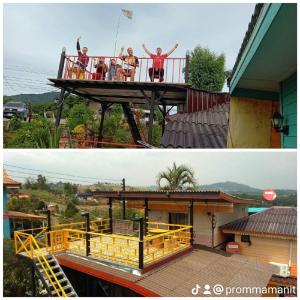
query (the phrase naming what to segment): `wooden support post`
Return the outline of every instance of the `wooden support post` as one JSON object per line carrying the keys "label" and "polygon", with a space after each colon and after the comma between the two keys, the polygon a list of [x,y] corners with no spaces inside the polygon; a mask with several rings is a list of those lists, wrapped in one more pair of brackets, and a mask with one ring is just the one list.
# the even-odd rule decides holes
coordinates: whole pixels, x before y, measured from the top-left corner
{"label": "wooden support post", "polygon": [[193,220],[193,210],[194,204],[192,199],[189,204],[190,214],[190,226],[192,226],[190,230],[191,239],[190,242],[192,246],[194,242],[193,231],[193,225],[194,227]]}
{"label": "wooden support post", "polygon": [[126,220],[126,201],[124,197],[123,196],[122,203],[122,216],[123,220]]}
{"label": "wooden support post", "polygon": [[143,229],[144,218],[141,218],[139,221],[139,269],[143,269],[144,267],[144,249],[143,245],[144,241],[144,227]]}
{"label": "wooden support post", "polygon": [[131,109],[129,105],[129,103],[122,103],[122,106],[125,117],[126,116],[127,120],[132,136],[133,139],[136,145],[137,144],[139,143],[137,142],[142,140],[142,139],[133,114]]}
{"label": "wooden support post", "polygon": [[57,77],[57,79],[61,79],[63,75],[63,73],[65,61],[66,48],[65,47],[62,49],[61,56],[59,66]]}
{"label": "wooden support post", "polygon": [[82,215],[83,216],[85,217],[85,223],[86,239],[86,256],[89,256],[90,254],[90,233],[89,235],[90,229],[90,217],[88,212],[83,212]]}
{"label": "wooden support post", "polygon": [[189,63],[190,55],[188,50],[186,53],[186,58],[185,73],[185,83],[188,83],[189,77]]}
{"label": "wooden support post", "polygon": [[154,118],[155,98],[155,92],[154,89],[151,93],[150,108],[149,122],[148,131],[148,142],[151,146],[152,143],[152,139],[153,129]]}
{"label": "wooden support post", "polygon": [[[56,119],[55,126],[58,127],[60,123],[61,115],[63,107],[63,103],[64,99],[65,89],[63,88],[62,87],[58,101],[58,105]],[[57,79],[61,79],[63,75],[63,73],[65,61],[66,48],[63,48],[61,54],[61,55],[58,72],[57,77]]]}
{"label": "wooden support post", "polygon": [[145,227],[145,234],[147,237],[148,231],[148,223],[149,219],[148,214],[148,199],[145,199],[144,204],[144,211]]}
{"label": "wooden support post", "polygon": [[62,88],[60,93],[57,105],[57,110],[55,126],[58,127],[60,124],[61,117],[63,106],[64,100],[65,90],[66,89]]}
{"label": "wooden support post", "polygon": [[[126,218],[126,200],[124,195],[122,198],[122,210],[123,220],[127,219]],[[125,192],[126,186],[125,182],[125,178],[123,178],[122,181],[122,191]]]}
{"label": "wooden support post", "polygon": [[[104,121],[105,113],[108,107],[108,104],[105,102],[101,104],[101,118],[99,128],[98,137],[98,141],[101,142],[102,142],[103,138],[103,131]],[[101,148],[102,146],[101,144],[97,144],[97,148]]]}
{"label": "wooden support post", "polygon": [[114,233],[113,232],[113,221],[112,206],[112,198],[109,198],[109,220],[110,234]]}

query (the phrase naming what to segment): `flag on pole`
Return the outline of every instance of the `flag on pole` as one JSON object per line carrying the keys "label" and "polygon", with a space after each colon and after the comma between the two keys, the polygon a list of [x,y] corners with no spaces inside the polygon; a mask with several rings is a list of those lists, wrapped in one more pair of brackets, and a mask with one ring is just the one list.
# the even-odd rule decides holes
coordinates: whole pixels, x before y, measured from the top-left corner
{"label": "flag on pole", "polygon": [[128,10],[124,9],[122,9],[123,15],[129,19],[132,19],[133,15],[133,11]]}

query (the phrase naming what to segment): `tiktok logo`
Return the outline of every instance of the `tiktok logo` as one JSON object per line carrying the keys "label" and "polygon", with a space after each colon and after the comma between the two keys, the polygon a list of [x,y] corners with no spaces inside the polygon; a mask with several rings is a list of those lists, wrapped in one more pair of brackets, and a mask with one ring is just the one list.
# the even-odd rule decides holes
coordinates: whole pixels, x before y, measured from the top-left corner
{"label": "tiktok logo", "polygon": [[192,294],[194,295],[198,295],[199,292],[201,288],[202,287],[198,284],[195,285],[197,286],[192,289]]}

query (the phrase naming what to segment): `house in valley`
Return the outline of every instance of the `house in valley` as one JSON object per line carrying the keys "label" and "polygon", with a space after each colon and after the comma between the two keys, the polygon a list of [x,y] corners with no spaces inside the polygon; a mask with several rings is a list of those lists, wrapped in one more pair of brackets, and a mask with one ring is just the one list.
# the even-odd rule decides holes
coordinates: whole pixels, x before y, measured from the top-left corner
{"label": "house in valley", "polygon": [[232,72],[229,86],[230,98],[231,96],[227,146],[231,148],[297,148],[297,3],[267,3],[256,5]]}

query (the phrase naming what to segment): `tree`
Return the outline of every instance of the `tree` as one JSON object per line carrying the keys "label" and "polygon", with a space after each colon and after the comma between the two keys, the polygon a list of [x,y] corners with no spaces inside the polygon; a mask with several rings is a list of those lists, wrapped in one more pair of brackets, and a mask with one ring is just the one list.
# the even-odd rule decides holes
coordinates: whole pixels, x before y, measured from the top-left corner
{"label": "tree", "polygon": [[69,196],[72,195],[76,194],[77,190],[77,185],[69,183],[70,182],[66,182],[65,184],[64,182],[63,190],[64,188],[64,193]]}
{"label": "tree", "polygon": [[69,218],[74,217],[74,215],[76,215],[79,211],[75,204],[71,201],[70,202],[69,201],[65,210],[65,216]]}
{"label": "tree", "polygon": [[[174,161],[172,168],[167,168],[167,171],[162,171],[158,174],[157,179],[157,184],[160,190],[190,190],[194,189],[196,185],[196,181],[194,177],[194,171],[189,167],[183,164],[178,166],[177,166],[175,162]],[[166,182],[166,184],[163,183]]]}
{"label": "tree", "polygon": [[36,183],[37,189],[44,190],[48,190],[48,186],[46,177],[40,174],[37,177]]}
{"label": "tree", "polygon": [[189,83],[191,83],[193,87],[209,91],[217,92],[221,91],[224,85],[227,73],[225,70],[225,58],[224,54],[218,55],[207,48],[202,48],[201,46],[197,46],[191,54],[189,61],[188,73]]}
{"label": "tree", "polygon": [[92,110],[83,103],[79,103],[81,104],[76,104],[70,109],[69,114],[67,120],[67,124],[72,131],[77,125],[85,124],[86,125],[87,123],[92,121],[94,113]]}

